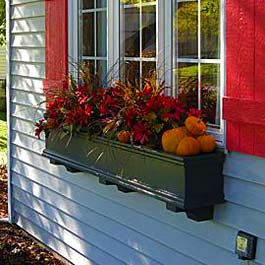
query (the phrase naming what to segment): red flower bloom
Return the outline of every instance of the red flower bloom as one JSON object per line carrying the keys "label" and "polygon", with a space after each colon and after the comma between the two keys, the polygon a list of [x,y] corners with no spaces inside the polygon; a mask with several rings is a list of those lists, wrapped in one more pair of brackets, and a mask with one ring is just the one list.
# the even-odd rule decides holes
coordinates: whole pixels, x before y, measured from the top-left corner
{"label": "red flower bloom", "polygon": [[149,138],[152,134],[152,132],[147,128],[146,127],[143,122],[137,122],[139,123],[135,124],[132,130],[133,138],[134,141],[140,143],[142,145],[146,144],[149,140]]}
{"label": "red flower bloom", "polygon": [[39,140],[41,132],[44,131],[45,127],[45,119],[41,118],[43,119],[40,119],[39,121],[35,123],[36,128],[35,129],[35,135]]}

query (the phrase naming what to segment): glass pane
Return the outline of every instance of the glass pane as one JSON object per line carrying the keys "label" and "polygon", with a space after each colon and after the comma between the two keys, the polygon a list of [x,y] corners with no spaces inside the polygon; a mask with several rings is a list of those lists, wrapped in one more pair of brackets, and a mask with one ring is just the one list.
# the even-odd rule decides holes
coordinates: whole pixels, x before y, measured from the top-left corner
{"label": "glass pane", "polygon": [[156,72],[156,62],[143,62],[142,65],[142,77],[145,78],[149,78],[154,77],[154,73]]}
{"label": "glass pane", "polygon": [[145,57],[155,57],[156,55],[156,7],[155,5],[153,6],[147,6],[142,8],[142,56]]}
{"label": "glass pane", "polygon": [[201,88],[202,110],[205,115],[206,115],[206,119],[209,123],[217,125],[220,125],[220,66],[217,64],[202,64],[201,67]]}
{"label": "glass pane", "polygon": [[178,66],[177,85],[178,83],[178,98],[185,103],[191,108],[197,108],[198,106],[198,66],[197,64],[185,63],[179,63]]}
{"label": "glass pane", "polygon": [[121,54],[126,57],[139,57],[140,53],[139,54],[140,48],[140,30],[139,32],[140,24],[140,9],[138,8],[125,8],[127,9],[123,9],[123,11],[124,25],[120,25],[125,28],[121,30],[124,37],[122,45],[124,52]]}
{"label": "glass pane", "polygon": [[138,87],[140,86],[140,62],[134,61],[126,61],[123,67],[124,67],[122,79],[125,80],[129,81],[132,84]]}
{"label": "glass pane", "polygon": [[91,75],[94,75],[95,73],[95,64],[94,60],[85,60],[83,61],[87,68],[88,67],[90,70]]}
{"label": "glass pane", "polygon": [[107,34],[107,24],[106,11],[101,11],[103,12],[97,12],[97,51],[97,56],[106,57],[107,55],[107,40],[106,42]]}
{"label": "glass pane", "polygon": [[94,56],[94,13],[85,13],[87,14],[83,14],[83,56]]}
{"label": "glass pane", "polygon": [[97,0],[97,8],[103,8],[107,6],[107,1],[105,0]]}
{"label": "glass pane", "polygon": [[204,58],[210,58],[215,59],[220,58],[220,0],[202,0],[201,3],[201,57]]}
{"label": "glass pane", "polygon": [[138,4],[143,3],[156,2],[156,0],[120,0],[121,3],[126,4]]}
{"label": "glass pane", "polygon": [[94,0],[83,0],[83,9],[93,9],[94,7]]}
{"label": "glass pane", "polygon": [[177,57],[182,58],[198,58],[198,1],[190,1],[188,2],[184,2],[180,3],[176,2],[176,6],[177,6],[175,23],[174,27],[177,29],[176,32]]}
{"label": "glass pane", "polygon": [[100,78],[103,85],[107,83],[107,61],[105,60],[98,60],[97,63],[97,72]]}

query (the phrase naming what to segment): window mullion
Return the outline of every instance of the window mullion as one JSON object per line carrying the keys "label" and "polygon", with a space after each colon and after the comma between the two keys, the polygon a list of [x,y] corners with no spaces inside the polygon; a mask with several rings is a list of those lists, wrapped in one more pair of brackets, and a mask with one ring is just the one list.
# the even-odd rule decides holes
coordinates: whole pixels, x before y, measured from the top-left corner
{"label": "window mullion", "polygon": [[108,29],[107,32],[108,36],[107,40],[108,54],[107,52],[108,60],[108,66],[107,71],[111,73],[111,78],[116,79],[118,79],[120,75],[119,70],[120,45],[120,36],[119,32],[120,28],[120,5],[119,0],[111,0],[113,1],[108,1],[108,13],[107,11],[108,21],[107,25]]}
{"label": "window mullion", "polygon": [[78,64],[79,60],[79,40],[80,36],[79,31],[79,1],[76,1],[68,0],[68,29],[68,55],[69,59],[67,60],[69,61],[68,68],[69,73],[73,74],[73,75],[76,79],[78,74],[77,71],[76,64]]}
{"label": "window mullion", "polygon": [[198,109],[201,109],[201,0],[198,0]]}
{"label": "window mullion", "polygon": [[156,59],[156,66],[158,78],[158,80],[164,80],[165,78],[165,56],[164,58],[165,50],[165,21],[164,23],[165,16],[164,12],[165,4],[166,6],[165,1],[157,0],[156,11]]}
{"label": "window mullion", "polygon": [[94,64],[95,74],[98,71],[97,66],[97,58],[96,60],[97,52],[97,11],[95,9],[97,6],[96,7],[97,2],[98,1],[94,0],[94,10],[93,9],[94,17]]}
{"label": "window mullion", "polygon": [[[160,7],[161,5],[161,10],[158,10],[159,15],[161,12],[164,16],[159,16],[160,20],[159,25],[162,24],[163,31],[159,30],[158,29],[158,34],[160,41],[159,43],[163,43],[163,47],[158,47],[159,51],[158,56],[158,66],[161,66],[163,61],[164,69],[163,69],[164,75],[165,84],[171,88],[170,94],[173,96],[176,96],[175,89],[173,89],[172,76],[172,72],[173,64],[172,58],[174,58],[174,53],[172,45],[173,44],[172,39],[173,41],[172,20],[173,11],[172,1],[166,1],[158,0],[159,6]],[[164,32],[163,36],[159,35],[160,34],[162,35],[162,32]]]}

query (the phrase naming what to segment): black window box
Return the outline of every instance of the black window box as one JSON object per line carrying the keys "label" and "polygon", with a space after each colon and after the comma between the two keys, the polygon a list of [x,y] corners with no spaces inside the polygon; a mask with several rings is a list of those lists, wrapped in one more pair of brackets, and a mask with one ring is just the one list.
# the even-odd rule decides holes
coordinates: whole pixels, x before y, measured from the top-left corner
{"label": "black window box", "polygon": [[98,137],[91,139],[81,134],[71,136],[60,137],[56,132],[51,132],[46,139],[46,148],[43,153],[44,156],[49,158],[52,163],[64,165],[69,170],[73,172],[84,171],[97,175],[100,183],[108,185],[116,185],[120,191],[126,192],[139,191],[155,198],[166,202],[167,209],[177,212],[186,212],[188,218],[198,221],[209,220],[213,218],[214,204],[224,203],[223,182],[223,164],[225,157],[224,153],[220,151],[208,154],[204,154],[188,157],[179,157],[150,149],[121,143],[103,138]]}

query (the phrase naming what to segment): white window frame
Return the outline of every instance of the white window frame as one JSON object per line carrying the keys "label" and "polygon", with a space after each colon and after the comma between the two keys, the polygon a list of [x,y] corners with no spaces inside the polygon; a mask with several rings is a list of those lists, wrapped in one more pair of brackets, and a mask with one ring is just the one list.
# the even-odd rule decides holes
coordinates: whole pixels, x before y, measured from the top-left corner
{"label": "white window frame", "polygon": [[[156,35],[157,49],[156,54],[157,58],[156,63],[159,70],[158,77],[165,80],[166,86],[173,87],[173,70],[175,63],[175,55],[173,49],[173,41],[172,18],[174,10],[175,0],[157,0],[157,24]],[[109,0],[107,3],[107,56],[107,70],[112,69],[115,74],[114,79],[119,77],[119,66],[117,63],[120,57],[120,5],[119,0]],[[80,27],[79,22],[82,14],[79,9],[79,0],[68,0],[68,36],[69,72],[76,74],[75,67],[73,67],[73,63],[80,61],[79,50],[80,45],[79,41],[80,37]],[[220,63],[220,128],[209,127],[208,132],[215,135],[217,142],[219,146],[225,146],[225,124],[222,118],[223,108],[223,104],[222,99],[224,95],[225,87],[225,5],[224,0],[220,0],[220,20],[221,25],[220,34],[220,61],[218,58],[218,63]],[[172,96],[176,96],[176,90],[172,88],[171,93]],[[200,62],[208,62],[208,59],[201,59]],[[214,59],[210,59],[211,63],[213,63]]]}

